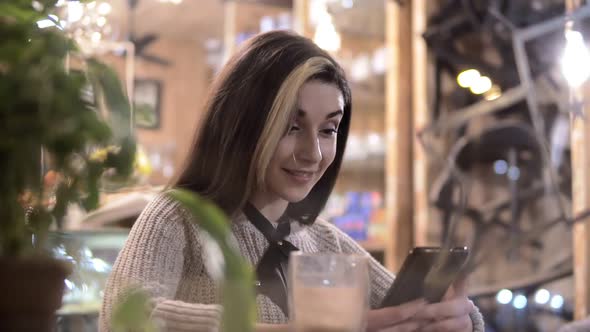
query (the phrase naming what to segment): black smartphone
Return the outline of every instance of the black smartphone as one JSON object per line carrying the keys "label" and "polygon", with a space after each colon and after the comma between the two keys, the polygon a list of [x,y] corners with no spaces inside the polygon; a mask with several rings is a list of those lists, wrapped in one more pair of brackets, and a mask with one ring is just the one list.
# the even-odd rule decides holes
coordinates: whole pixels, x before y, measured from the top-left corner
{"label": "black smartphone", "polygon": [[390,289],[382,302],[380,307],[384,307],[395,306],[421,298],[425,299],[431,303],[440,302],[448,289],[461,273],[462,268],[465,264],[469,255],[469,251],[467,247],[457,247],[443,252],[440,247],[417,247],[412,250],[406,258]]}

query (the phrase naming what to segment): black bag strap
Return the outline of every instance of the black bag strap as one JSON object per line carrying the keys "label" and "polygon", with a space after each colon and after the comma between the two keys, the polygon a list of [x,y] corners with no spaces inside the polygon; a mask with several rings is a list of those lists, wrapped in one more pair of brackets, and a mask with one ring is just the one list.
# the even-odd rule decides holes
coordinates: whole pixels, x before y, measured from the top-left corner
{"label": "black bag strap", "polygon": [[288,309],[287,300],[288,292],[287,277],[288,261],[290,252],[300,250],[285,239],[290,233],[290,223],[287,216],[283,215],[279,220],[276,230],[270,221],[265,217],[250,203],[246,203],[243,211],[248,219],[265,237],[269,243],[268,248],[258,263],[256,270],[257,279],[256,287],[257,293],[265,295],[278,306],[281,308],[286,317],[288,317]]}

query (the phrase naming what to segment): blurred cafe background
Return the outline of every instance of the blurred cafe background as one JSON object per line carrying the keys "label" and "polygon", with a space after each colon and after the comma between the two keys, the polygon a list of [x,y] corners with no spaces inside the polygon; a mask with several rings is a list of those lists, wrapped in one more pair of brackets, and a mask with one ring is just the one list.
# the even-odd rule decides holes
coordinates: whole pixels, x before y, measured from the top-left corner
{"label": "blurred cafe background", "polygon": [[342,229],[391,270],[397,271],[408,251],[415,246],[439,246],[446,240],[470,247],[469,275],[470,295],[485,317],[487,331],[554,331],[564,324],[590,315],[590,218],[590,121],[588,115],[590,63],[590,6],[584,1],[564,0],[102,0],[84,2],[59,0],[56,18],[37,21],[39,29],[61,28],[76,39],[83,53],[95,55],[115,69],[133,106],[135,134],[138,144],[133,175],[126,183],[102,183],[99,208],[91,213],[73,205],[68,211],[63,229],[52,237],[53,254],[75,264],[74,273],[67,279],[62,308],[58,312],[59,331],[95,331],[105,281],[133,223],[147,203],[169,182],[180,166],[202,114],[203,100],[211,81],[231,53],[252,35],[275,29],[292,29],[310,38],[335,56],[346,72],[352,88],[353,116],[343,169],[323,217]]}

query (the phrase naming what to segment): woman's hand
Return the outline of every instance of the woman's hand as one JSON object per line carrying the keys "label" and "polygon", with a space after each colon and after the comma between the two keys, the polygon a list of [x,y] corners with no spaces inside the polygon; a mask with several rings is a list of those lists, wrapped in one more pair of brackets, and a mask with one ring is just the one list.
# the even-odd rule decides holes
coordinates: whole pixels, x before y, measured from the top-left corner
{"label": "woman's hand", "polygon": [[421,320],[428,323],[424,324],[418,331],[425,332],[469,332],[473,331],[472,321],[469,314],[473,309],[473,303],[466,298],[455,298],[457,299],[443,301],[439,303],[431,304],[427,305],[425,309],[415,315],[415,319]]}
{"label": "woman's hand", "polygon": [[474,304],[467,298],[466,293],[465,281],[463,279],[456,282],[449,290],[443,299],[440,303],[429,304],[421,311],[416,314],[415,318],[423,320],[428,322],[425,326],[421,327],[419,331],[424,332],[473,332],[473,324],[469,315],[474,308]]}
{"label": "woman's hand", "polygon": [[427,303],[423,300],[417,300],[399,306],[383,308],[369,311],[368,316],[368,321],[367,332],[409,332],[418,331],[421,327],[426,325],[427,322],[415,319],[415,316],[420,312],[425,309]]}

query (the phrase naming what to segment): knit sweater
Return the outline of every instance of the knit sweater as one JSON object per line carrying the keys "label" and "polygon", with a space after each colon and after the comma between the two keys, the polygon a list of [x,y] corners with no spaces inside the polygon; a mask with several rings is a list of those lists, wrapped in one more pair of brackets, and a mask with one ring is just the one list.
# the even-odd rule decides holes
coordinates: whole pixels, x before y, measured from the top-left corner
{"label": "knit sweater", "polygon": [[[207,256],[202,244],[202,231],[185,209],[167,195],[161,194],[146,207],[132,228],[128,238],[114,265],[113,270],[107,281],[99,323],[99,331],[110,331],[109,324],[113,306],[124,290],[130,286],[139,286],[149,294],[153,304],[152,317],[162,331],[218,331],[222,309],[218,300],[218,285],[209,273],[203,258]],[[301,225],[296,222],[292,222],[291,233],[286,239],[304,252],[311,253],[342,253],[367,254],[362,247],[332,224],[318,219],[311,225]],[[231,229],[243,257],[255,266],[268,247],[267,239],[241,214],[232,220]],[[373,309],[379,305],[392,283],[395,276],[375,260],[370,258],[370,304]],[[280,308],[262,294],[256,297],[258,316],[258,322],[272,324],[286,323],[287,319]],[[475,331],[483,331],[483,320],[477,308],[471,315]]]}

